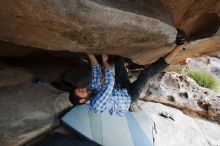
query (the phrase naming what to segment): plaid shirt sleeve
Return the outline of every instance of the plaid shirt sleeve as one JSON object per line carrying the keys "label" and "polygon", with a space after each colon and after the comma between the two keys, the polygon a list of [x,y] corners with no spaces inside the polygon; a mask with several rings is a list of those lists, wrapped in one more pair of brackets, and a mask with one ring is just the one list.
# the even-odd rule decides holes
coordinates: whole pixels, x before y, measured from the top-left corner
{"label": "plaid shirt sleeve", "polygon": [[101,74],[101,67],[98,65],[94,65],[96,66],[92,66],[92,79],[90,85],[90,89],[95,90],[95,91],[99,89],[100,87],[100,80],[101,76],[100,78]]}
{"label": "plaid shirt sleeve", "polygon": [[108,103],[109,98],[112,93],[112,92],[114,85],[115,80],[114,77],[114,69],[107,69],[109,70],[105,70],[104,73],[105,78],[104,79],[104,83],[100,90],[91,100],[89,104],[89,110],[97,113],[98,112],[103,112],[105,109]]}

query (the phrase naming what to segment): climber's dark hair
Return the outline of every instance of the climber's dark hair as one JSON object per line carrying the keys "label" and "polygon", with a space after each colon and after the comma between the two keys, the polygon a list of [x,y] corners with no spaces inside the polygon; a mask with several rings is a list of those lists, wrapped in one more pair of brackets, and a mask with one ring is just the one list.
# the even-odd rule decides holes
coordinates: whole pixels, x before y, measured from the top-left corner
{"label": "climber's dark hair", "polygon": [[72,90],[70,92],[69,96],[69,100],[74,106],[79,105],[82,103],[79,103],[80,97],[75,94],[75,89],[79,87],[73,86]]}

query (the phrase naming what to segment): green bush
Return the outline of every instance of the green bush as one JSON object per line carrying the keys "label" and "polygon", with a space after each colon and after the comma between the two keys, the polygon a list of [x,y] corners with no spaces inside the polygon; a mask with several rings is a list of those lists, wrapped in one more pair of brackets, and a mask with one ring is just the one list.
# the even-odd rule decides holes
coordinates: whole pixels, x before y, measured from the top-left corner
{"label": "green bush", "polygon": [[212,90],[215,91],[218,89],[218,82],[217,82],[215,77],[211,74],[206,72],[200,71],[189,69],[186,70],[186,75],[193,79],[202,87],[204,87]]}

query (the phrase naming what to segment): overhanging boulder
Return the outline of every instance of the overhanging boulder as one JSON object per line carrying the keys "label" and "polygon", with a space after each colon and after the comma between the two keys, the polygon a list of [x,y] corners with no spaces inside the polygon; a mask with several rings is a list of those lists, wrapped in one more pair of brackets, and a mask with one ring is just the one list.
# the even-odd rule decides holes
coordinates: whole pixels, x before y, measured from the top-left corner
{"label": "overhanging boulder", "polygon": [[[201,36],[208,37],[214,34],[217,29],[213,30],[212,34],[206,35],[202,35],[211,25],[214,29],[219,27],[219,9],[220,3],[217,1],[211,1],[206,0],[202,3],[194,1],[182,3],[180,0],[174,2],[170,1],[155,1],[151,0],[145,1],[141,0],[132,2],[127,0],[121,0],[113,2],[109,1],[91,0],[70,0],[64,1],[60,0],[52,1],[48,0],[42,1],[30,1],[26,0],[22,1],[17,0],[13,1],[2,0],[0,8],[0,40],[9,41],[18,44],[51,50],[68,50],[74,52],[91,52],[99,54],[104,52],[115,55],[119,55],[127,57],[139,64],[146,64],[152,62],[172,50],[176,34],[175,26],[182,28],[190,35],[195,37],[195,33],[201,33],[196,36],[197,40]],[[219,51],[220,38],[216,36],[214,46],[209,46]],[[205,51],[200,49],[196,51],[197,56],[204,52],[209,53],[214,51],[205,48]],[[201,20],[210,15],[211,24]],[[185,55],[188,57],[195,55],[189,52]],[[206,14],[213,11],[213,15]],[[184,58],[178,58],[179,61]],[[190,48],[194,45],[191,43]],[[204,25],[200,24],[204,22]]]}

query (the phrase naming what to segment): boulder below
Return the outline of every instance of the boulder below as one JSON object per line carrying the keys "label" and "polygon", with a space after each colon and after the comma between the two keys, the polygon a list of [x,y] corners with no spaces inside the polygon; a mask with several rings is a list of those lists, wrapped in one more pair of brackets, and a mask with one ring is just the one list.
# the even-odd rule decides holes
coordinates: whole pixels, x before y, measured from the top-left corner
{"label": "boulder below", "polygon": [[21,84],[25,82],[29,82],[32,81],[33,76],[30,73],[30,72],[24,69],[20,68],[16,68],[10,67],[12,68],[1,69],[0,72],[0,88],[3,87],[5,87],[15,85]]}
{"label": "boulder below", "polygon": [[[54,88],[46,83],[39,83],[41,84],[32,83],[30,79],[28,82],[24,76],[25,81],[19,77],[17,82],[13,77],[13,84],[11,84],[0,88],[0,141],[1,145],[8,146],[13,146],[22,145],[51,129],[56,127],[59,123],[58,117],[66,110],[71,106],[68,98],[68,94]],[[15,73],[22,77],[22,75],[26,76],[27,72],[22,72],[22,70],[14,69]],[[6,74],[6,76],[10,81],[12,76]],[[9,71],[13,71],[12,67]],[[1,81],[2,79],[5,77],[1,77]],[[29,76],[33,75],[29,74]]]}
{"label": "boulder below", "polygon": [[[182,113],[180,110],[169,107],[158,103],[154,103],[139,101],[139,105],[140,107],[146,114],[151,116],[151,117],[154,122],[154,129],[153,133],[154,141],[154,146],[162,146],[166,145],[173,146],[216,146],[220,145],[220,138],[219,140],[220,135],[219,131],[220,129],[220,125],[210,122],[203,120],[192,118]],[[162,116],[161,117],[162,113],[166,113],[167,117]]]}

